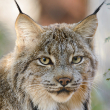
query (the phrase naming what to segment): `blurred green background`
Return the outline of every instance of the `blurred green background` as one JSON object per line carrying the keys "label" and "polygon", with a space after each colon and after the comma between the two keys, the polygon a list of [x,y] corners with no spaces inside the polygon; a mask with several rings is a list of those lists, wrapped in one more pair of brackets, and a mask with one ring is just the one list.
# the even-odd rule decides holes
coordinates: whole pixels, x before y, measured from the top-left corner
{"label": "blurred green background", "polygon": [[[0,27],[0,59],[5,53],[7,45],[6,47],[6,45],[8,42],[4,33],[2,32],[6,31],[2,28],[4,27]],[[4,48],[3,49],[3,47],[4,47]]]}
{"label": "blurred green background", "polygon": [[7,29],[5,29],[1,24],[0,26],[0,57],[1,59],[4,55],[13,50],[13,43],[11,37],[10,39],[10,34]]}

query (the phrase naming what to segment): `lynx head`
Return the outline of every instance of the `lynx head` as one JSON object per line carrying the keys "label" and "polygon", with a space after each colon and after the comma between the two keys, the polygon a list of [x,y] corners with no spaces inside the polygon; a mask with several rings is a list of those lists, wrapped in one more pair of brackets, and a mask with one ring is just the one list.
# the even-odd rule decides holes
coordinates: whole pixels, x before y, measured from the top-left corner
{"label": "lynx head", "polygon": [[15,58],[13,64],[12,70],[13,82],[14,88],[19,91],[22,91],[22,93],[26,93],[30,98],[34,104],[34,105],[38,104],[48,97],[50,98],[48,100],[54,101],[58,103],[63,103],[73,99],[78,100],[82,97],[84,98],[88,97],[88,92],[91,88],[91,84],[94,78],[96,69],[97,67],[97,62],[96,58],[94,54],[94,42],[93,42],[95,31],[96,33],[97,25],[97,19],[96,14],[98,11],[100,7],[94,12],[94,13],[86,18],[80,22],[75,24],[55,24],[48,26],[41,26],[36,23],[28,16],[20,11],[20,13],[16,21],[15,25],[17,36],[16,46],[15,51]]}

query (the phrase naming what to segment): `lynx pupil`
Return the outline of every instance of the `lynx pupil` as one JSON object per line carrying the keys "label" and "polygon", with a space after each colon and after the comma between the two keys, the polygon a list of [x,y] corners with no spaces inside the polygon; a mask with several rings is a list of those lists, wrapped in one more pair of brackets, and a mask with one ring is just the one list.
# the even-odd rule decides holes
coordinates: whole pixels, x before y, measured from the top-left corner
{"label": "lynx pupil", "polygon": [[74,57],[74,60],[77,61],[78,57]]}
{"label": "lynx pupil", "polygon": [[43,61],[46,62],[46,58],[43,58]]}

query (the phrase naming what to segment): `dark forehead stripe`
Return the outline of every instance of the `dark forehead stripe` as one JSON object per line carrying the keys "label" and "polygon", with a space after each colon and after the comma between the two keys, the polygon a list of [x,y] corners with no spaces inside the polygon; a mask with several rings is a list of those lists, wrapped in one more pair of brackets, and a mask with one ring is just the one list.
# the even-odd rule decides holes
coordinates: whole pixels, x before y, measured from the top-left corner
{"label": "dark forehead stripe", "polygon": [[[70,51],[68,50],[73,51],[74,51],[75,47],[74,49],[74,43],[75,45],[76,38],[74,38],[75,36],[74,37],[74,33],[71,29],[70,33],[68,30],[70,29],[66,28],[59,28],[57,27],[52,30],[53,31],[48,32],[48,36],[44,41],[40,47],[42,48],[41,51],[43,51],[47,53],[48,54],[52,54],[52,53],[56,54],[54,53],[59,54],[57,53],[62,54],[65,52],[66,53]],[[45,37],[45,34],[44,35]]]}
{"label": "dark forehead stripe", "polygon": [[54,39],[59,42],[61,43],[62,42],[65,40],[67,40],[67,36],[63,30],[61,29],[55,28],[53,34],[53,39]]}
{"label": "dark forehead stripe", "polygon": [[59,24],[53,24],[55,25],[51,25],[47,27],[44,27],[46,31],[43,35],[44,37],[47,36],[49,37],[46,37],[45,42],[49,41],[47,40],[52,40],[53,41],[54,40],[60,43],[61,42],[71,40],[74,38],[74,31],[72,30],[71,29],[68,25],[65,26],[62,24],[63,25]]}

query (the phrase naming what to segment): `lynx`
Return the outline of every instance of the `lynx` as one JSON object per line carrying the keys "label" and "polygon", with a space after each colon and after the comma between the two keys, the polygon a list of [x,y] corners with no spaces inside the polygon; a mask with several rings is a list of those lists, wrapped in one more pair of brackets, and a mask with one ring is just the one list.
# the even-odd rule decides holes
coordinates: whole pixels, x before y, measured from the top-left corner
{"label": "lynx", "polygon": [[17,35],[16,45],[14,51],[10,53],[0,60],[0,110],[91,110],[90,100],[92,84],[93,80],[95,76],[98,62],[95,55],[94,48],[94,35],[96,31],[98,23],[97,22],[97,13],[104,2],[99,6],[95,12],[78,23],[72,24],[68,24],[64,23],[60,24],[55,24],[47,26],[42,26],[38,24],[27,15],[22,12],[19,6],[16,1],[15,1],[20,13],[16,20],[15,27]]}

